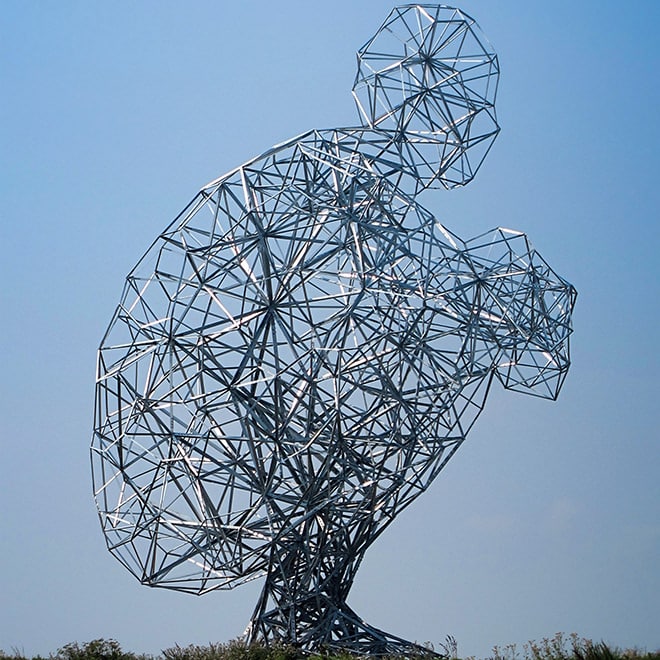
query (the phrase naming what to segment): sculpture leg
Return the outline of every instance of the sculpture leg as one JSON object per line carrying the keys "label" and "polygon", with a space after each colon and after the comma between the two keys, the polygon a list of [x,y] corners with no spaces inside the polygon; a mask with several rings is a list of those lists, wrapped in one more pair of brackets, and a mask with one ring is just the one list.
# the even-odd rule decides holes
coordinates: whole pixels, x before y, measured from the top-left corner
{"label": "sculpture leg", "polygon": [[246,641],[266,643],[279,642],[291,644],[305,651],[318,651],[324,649],[350,652],[361,655],[442,656],[422,646],[384,632],[364,622],[346,603],[347,596],[367,545],[363,545],[359,553],[348,541],[347,534],[339,532],[330,536],[325,532],[325,542],[320,546],[301,534],[278,543],[271,557],[271,566],[258,603],[246,632]]}

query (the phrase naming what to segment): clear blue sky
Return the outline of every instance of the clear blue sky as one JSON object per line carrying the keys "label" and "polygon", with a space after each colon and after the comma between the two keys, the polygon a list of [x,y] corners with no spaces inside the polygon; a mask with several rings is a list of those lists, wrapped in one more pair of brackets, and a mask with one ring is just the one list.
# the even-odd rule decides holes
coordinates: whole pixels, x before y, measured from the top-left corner
{"label": "clear blue sky", "polygon": [[[257,598],[257,584],[198,598],[140,586],[105,550],[91,494],[88,449],[92,428],[95,352],[120,294],[124,277],[147,247],[203,184],[285,139],[310,128],[353,124],[356,117],[349,92],[354,77],[355,51],[373,33],[392,6],[385,0],[210,2],[63,2],[6,0],[0,4],[0,212],[2,288],[0,434],[0,648],[45,654],[68,642],[111,636],[133,651],[157,652],[168,645],[227,640],[241,634]],[[660,448],[658,422],[660,91],[660,2],[467,0],[460,6],[477,19],[500,55],[502,74],[498,110],[503,131],[475,181],[463,190],[431,193],[424,201],[451,230],[466,238],[498,225],[525,231],[554,268],[578,287],[572,369],[558,403],[495,390],[472,434],[430,490],[397,520],[368,553],[348,602],[370,623],[409,639],[441,641],[447,633],[457,637],[460,655],[487,655],[494,644],[519,643],[563,630],[621,645],[660,646]]]}

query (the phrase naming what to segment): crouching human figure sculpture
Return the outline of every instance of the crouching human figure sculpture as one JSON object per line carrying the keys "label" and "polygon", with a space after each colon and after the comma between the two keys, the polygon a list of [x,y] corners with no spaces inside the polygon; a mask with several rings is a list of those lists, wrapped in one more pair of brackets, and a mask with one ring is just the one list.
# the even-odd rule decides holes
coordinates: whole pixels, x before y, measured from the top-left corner
{"label": "crouching human figure sculpture", "polygon": [[456,9],[435,5],[408,5],[394,9],[373,38],[359,52],[354,94],[363,124],[357,127],[310,131],[261,155],[207,185],[159,237],[128,276],[122,297],[99,349],[92,462],[95,497],[109,549],[142,583],[200,594],[261,578],[265,585],[246,633],[249,641],[284,641],[309,651],[325,647],[370,654],[415,653],[420,647],[368,625],[346,604],[349,591],[366,550],[397,514],[428,487],[463,441],[482,408],[493,378],[509,388],[555,399],[569,366],[570,317],[576,291],[550,268],[521,233],[501,228],[463,242],[415,199],[424,188],[462,186],[471,180],[499,130],[494,107],[499,61],[471,18]]}

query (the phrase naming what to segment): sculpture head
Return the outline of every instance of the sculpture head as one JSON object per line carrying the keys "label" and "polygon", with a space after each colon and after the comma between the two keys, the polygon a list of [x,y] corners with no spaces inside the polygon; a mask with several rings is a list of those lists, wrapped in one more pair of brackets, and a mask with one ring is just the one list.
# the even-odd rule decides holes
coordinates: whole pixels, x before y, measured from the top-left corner
{"label": "sculpture head", "polygon": [[445,6],[419,4],[395,8],[374,36],[357,52],[358,66],[353,93],[363,124],[379,132],[386,132],[391,143],[388,152],[396,151],[406,173],[411,174],[423,187],[436,186],[450,188],[466,184],[473,178],[499,131],[494,107],[499,71],[497,56],[473,19],[460,10]]}

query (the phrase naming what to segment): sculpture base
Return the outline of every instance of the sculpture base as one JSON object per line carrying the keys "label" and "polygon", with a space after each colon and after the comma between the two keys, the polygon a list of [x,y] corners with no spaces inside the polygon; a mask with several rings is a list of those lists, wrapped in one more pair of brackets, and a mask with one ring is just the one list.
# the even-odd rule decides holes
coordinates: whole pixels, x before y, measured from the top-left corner
{"label": "sculpture base", "polygon": [[261,643],[268,645],[274,642],[293,645],[302,651],[310,653],[329,652],[348,653],[358,656],[384,657],[395,656],[410,658],[448,658],[452,655],[447,648],[440,653],[426,646],[411,642],[385,632],[367,624],[354,612],[347,605],[325,611],[322,618],[303,627],[300,622],[287,621],[288,625],[284,624],[281,611],[275,610],[265,613],[251,621],[243,636],[247,643]]}

